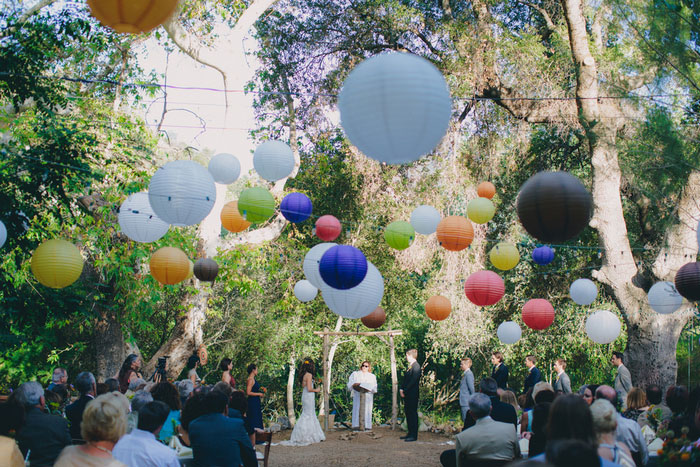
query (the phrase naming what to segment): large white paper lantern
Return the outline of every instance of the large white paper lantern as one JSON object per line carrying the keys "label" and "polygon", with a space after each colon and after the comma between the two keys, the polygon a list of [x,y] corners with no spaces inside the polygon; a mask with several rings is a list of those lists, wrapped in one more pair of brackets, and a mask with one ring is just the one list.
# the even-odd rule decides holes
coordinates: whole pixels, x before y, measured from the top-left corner
{"label": "large white paper lantern", "polygon": [[521,329],[519,325],[513,321],[507,321],[500,324],[497,330],[497,335],[500,341],[505,344],[513,344],[517,342],[521,337],[522,333]]}
{"label": "large white paper lantern", "polygon": [[158,169],[151,179],[149,186],[149,198],[150,204],[156,214],[164,221],[176,226],[187,226],[199,223],[207,216],[213,207],[216,199],[216,188],[214,180],[208,170],[198,163],[187,160],[171,161]]}
{"label": "large white paper lantern", "polygon": [[323,300],[332,312],[345,318],[352,319],[359,319],[373,312],[380,304],[384,291],[384,283],[383,278],[378,270],[372,263],[368,262],[368,266],[367,273],[363,281],[355,287],[348,289],[341,290],[330,287],[324,284],[321,288]]}
{"label": "large white paper lantern", "polygon": [[280,141],[273,140],[264,142],[257,147],[254,153],[253,160],[254,168],[261,178],[272,182],[286,178],[292,173],[295,164],[293,151],[288,145]]}
{"label": "large white paper lantern", "polygon": [[154,212],[149,201],[149,197],[147,192],[141,192],[130,195],[122,204],[119,210],[118,221],[123,233],[132,240],[143,243],[148,243],[153,242],[163,237],[167,232],[169,228],[169,224],[160,219]]}
{"label": "large white paper lantern", "polygon": [[239,160],[234,155],[227,153],[220,153],[212,157],[208,165],[208,170],[216,182],[222,184],[230,184],[234,182],[240,177],[241,167]]}
{"label": "large white paper lantern", "polygon": [[433,206],[427,205],[421,205],[414,209],[410,218],[410,222],[416,232],[425,235],[429,235],[435,232],[442,218],[439,212]]}
{"label": "large white paper lantern", "polygon": [[0,221],[0,248],[2,248],[2,247],[6,241],[7,237],[7,232],[6,227],[2,221]]}
{"label": "large white paper lantern", "polygon": [[388,53],[375,56],[364,61],[352,70],[344,82],[338,97],[341,124],[349,140],[368,157],[389,164],[398,164],[411,162],[432,151],[446,133],[451,115],[451,100],[446,81],[436,67],[427,60],[410,53]]}
{"label": "large white paper lantern", "polygon": [[298,299],[302,302],[308,302],[313,300],[317,296],[318,290],[313,284],[307,280],[300,280],[295,284],[294,289],[294,293],[297,299]]}
{"label": "large white paper lantern", "polygon": [[599,344],[608,344],[616,340],[621,331],[621,323],[618,317],[608,310],[598,310],[593,313],[587,318],[585,326],[588,337],[595,342]]}
{"label": "large white paper lantern", "polygon": [[328,242],[326,243],[318,244],[309,250],[305,256],[303,263],[303,270],[306,278],[311,284],[317,288],[321,288],[321,286],[326,285],[320,275],[319,266],[321,258],[326,251],[332,247],[338,245],[335,243]]}
{"label": "large white paper lantern", "polygon": [[598,291],[597,287],[594,282],[588,279],[581,278],[574,281],[570,287],[570,296],[574,302],[580,305],[589,305],[593,303],[597,297]]}
{"label": "large white paper lantern", "polygon": [[652,309],[658,313],[663,314],[669,314],[675,312],[682,304],[683,298],[676,289],[674,284],[670,282],[656,282],[650,289],[648,293],[648,300]]}

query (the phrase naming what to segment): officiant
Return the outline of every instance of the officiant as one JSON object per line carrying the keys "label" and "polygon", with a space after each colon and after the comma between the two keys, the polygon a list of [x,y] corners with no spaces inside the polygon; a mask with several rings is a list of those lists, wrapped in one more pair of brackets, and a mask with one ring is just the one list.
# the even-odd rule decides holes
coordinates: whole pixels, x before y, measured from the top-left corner
{"label": "officiant", "polygon": [[364,429],[371,430],[372,424],[373,394],[377,393],[377,383],[376,376],[371,372],[370,361],[363,361],[359,370],[353,372],[350,376],[347,386],[348,390],[353,392],[352,428],[355,430],[360,430],[360,418],[362,399],[364,395]]}

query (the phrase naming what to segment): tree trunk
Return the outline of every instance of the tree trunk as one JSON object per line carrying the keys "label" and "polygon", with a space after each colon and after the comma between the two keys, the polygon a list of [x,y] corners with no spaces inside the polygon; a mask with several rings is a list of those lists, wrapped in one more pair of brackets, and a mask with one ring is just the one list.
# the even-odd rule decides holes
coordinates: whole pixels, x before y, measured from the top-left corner
{"label": "tree trunk", "polygon": [[[324,375],[324,382],[330,390],[332,378],[332,365],[336,351],[340,342],[337,337],[331,345],[329,349],[327,361],[327,375]],[[338,316],[334,330],[335,332],[339,332],[342,326],[343,321],[342,317]],[[325,404],[325,400],[322,400],[321,406],[319,410],[319,415],[325,415],[327,411]]]}
{"label": "tree trunk", "polygon": [[98,382],[103,382],[104,380],[115,376],[118,372],[122,363],[127,355],[128,349],[124,342],[124,338],[121,325],[113,314],[106,311],[102,311],[94,331],[94,341],[96,361],[96,372],[95,377]]}
{"label": "tree trunk", "polygon": [[296,359],[294,354],[292,352],[289,359],[289,372],[288,376],[286,396],[287,402],[287,414],[291,427],[294,427],[296,421],[294,403],[294,395],[293,391],[296,369]]}

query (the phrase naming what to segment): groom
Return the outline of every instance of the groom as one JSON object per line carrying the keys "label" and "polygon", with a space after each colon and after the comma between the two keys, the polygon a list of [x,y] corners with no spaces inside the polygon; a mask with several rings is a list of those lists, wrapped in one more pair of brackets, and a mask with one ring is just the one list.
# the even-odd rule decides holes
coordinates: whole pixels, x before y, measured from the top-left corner
{"label": "groom", "polygon": [[418,430],[418,418],[419,382],[421,375],[421,368],[416,359],[418,354],[416,349],[409,349],[406,353],[406,358],[409,364],[409,368],[405,373],[401,387],[400,392],[401,397],[404,398],[404,406],[408,432],[407,436],[401,438],[408,442],[416,441]]}

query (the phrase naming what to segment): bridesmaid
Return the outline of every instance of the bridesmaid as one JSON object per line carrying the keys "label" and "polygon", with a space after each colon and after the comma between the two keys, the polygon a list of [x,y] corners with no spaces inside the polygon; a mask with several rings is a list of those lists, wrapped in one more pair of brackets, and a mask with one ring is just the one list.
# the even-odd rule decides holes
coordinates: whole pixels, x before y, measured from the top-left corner
{"label": "bridesmaid", "polygon": [[261,399],[264,395],[265,389],[261,387],[255,378],[258,374],[258,370],[256,364],[250,364],[247,368],[248,376],[246,393],[248,397],[248,417],[251,427],[264,430],[261,407]]}
{"label": "bridesmaid", "polygon": [[229,358],[225,358],[221,360],[219,367],[222,372],[223,372],[221,380],[222,381],[230,385],[235,390],[235,379],[231,376],[232,364],[232,360]]}

